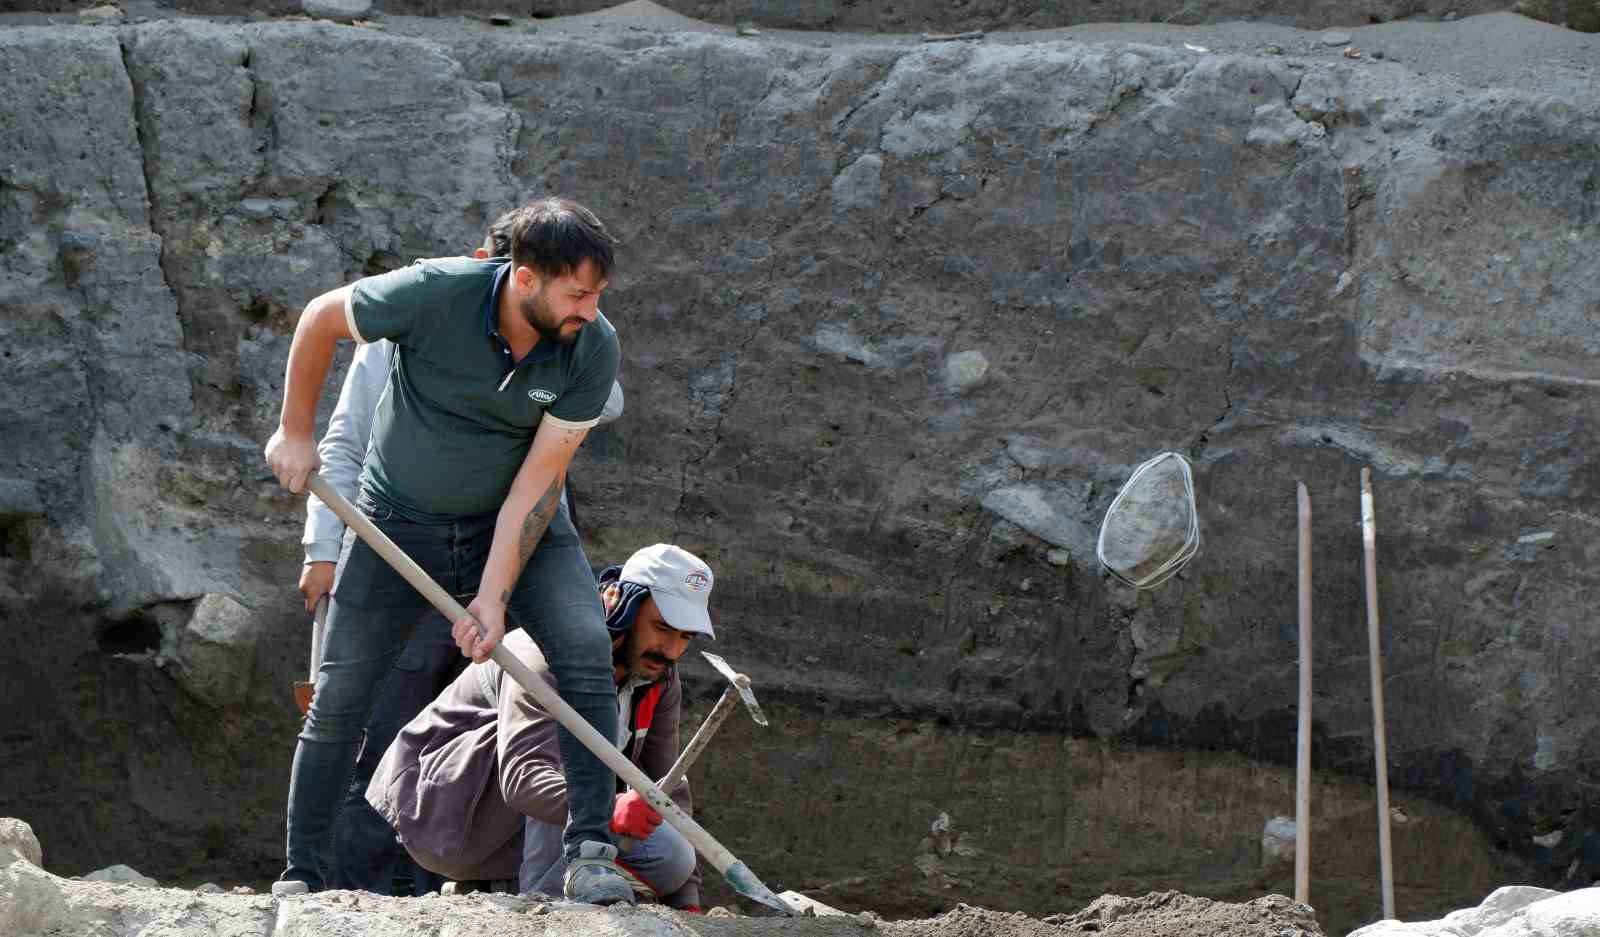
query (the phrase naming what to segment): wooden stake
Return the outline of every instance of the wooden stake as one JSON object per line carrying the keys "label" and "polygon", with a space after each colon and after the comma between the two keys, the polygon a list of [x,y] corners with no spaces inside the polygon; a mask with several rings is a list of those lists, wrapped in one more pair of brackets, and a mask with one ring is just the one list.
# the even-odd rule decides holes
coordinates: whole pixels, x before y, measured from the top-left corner
{"label": "wooden stake", "polygon": [[1373,706],[1375,767],[1377,791],[1382,909],[1384,919],[1395,919],[1387,771],[1386,737],[1378,608],[1375,545],[1375,513],[1371,483],[1371,467],[1363,467],[1362,472],[1362,517],[1372,702]]}
{"label": "wooden stake", "polygon": [[1311,505],[1306,485],[1297,482],[1299,581],[1299,688],[1297,741],[1295,887],[1295,901],[1309,906],[1309,864],[1311,831],[1310,798],[1312,705],[1312,562]]}

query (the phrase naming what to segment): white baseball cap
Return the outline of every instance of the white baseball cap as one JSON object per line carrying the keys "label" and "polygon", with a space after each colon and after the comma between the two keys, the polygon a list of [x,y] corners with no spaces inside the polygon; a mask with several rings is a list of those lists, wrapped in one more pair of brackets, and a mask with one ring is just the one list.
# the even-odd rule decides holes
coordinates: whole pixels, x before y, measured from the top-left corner
{"label": "white baseball cap", "polygon": [[678,631],[703,634],[714,639],[714,633],[707,607],[714,580],[710,567],[697,557],[677,546],[668,544],[657,544],[637,550],[624,564],[619,579],[647,587],[663,617],[670,626]]}

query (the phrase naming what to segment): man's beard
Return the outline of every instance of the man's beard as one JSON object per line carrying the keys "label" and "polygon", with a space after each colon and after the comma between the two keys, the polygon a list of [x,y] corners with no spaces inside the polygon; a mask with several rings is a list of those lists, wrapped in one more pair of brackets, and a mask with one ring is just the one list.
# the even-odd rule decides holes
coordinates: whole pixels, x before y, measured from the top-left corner
{"label": "man's beard", "polygon": [[[631,634],[613,653],[613,663],[624,667],[629,678],[639,678],[655,681],[666,678],[671,672],[676,663],[657,651],[638,652],[636,639]],[[643,660],[650,660],[663,666],[659,674],[652,674],[644,670],[641,666]]]}
{"label": "man's beard", "polygon": [[[578,317],[572,317],[557,323],[543,297],[543,289],[524,299],[518,308],[527,323],[538,332],[541,338],[560,344],[570,344],[576,341],[584,321]],[[578,324],[580,328],[567,332],[562,331],[564,326],[574,322]]]}

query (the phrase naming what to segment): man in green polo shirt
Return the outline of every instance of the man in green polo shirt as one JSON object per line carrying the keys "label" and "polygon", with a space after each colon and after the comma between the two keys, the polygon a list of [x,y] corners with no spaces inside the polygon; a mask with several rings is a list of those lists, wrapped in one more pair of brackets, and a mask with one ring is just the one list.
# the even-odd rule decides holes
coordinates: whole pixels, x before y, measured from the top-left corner
{"label": "man in green polo shirt", "polygon": [[[327,293],[310,302],[298,322],[288,361],[280,426],[266,447],[267,460],[281,484],[298,493],[319,463],[312,435],[317,398],[339,339],[392,340],[397,352],[377,410],[357,504],[380,528],[452,594],[477,596],[452,632],[463,653],[482,663],[505,634],[507,612],[534,637],[552,666],[563,698],[606,738],[617,737],[617,717],[609,640],[589,565],[559,495],[569,462],[606,403],[620,355],[615,331],[596,306],[611,269],[613,240],[591,211],[568,200],[548,199],[525,207],[512,227],[512,258],[428,260]],[[288,803],[287,867],[273,891],[284,895],[326,885],[325,848],[369,712],[426,601],[363,542],[347,535],[324,638],[324,661],[295,755]],[[568,898],[602,904],[632,900],[632,891],[618,871],[608,832],[616,778],[565,730],[559,740],[569,794],[569,817],[562,839],[570,868],[564,885]]]}

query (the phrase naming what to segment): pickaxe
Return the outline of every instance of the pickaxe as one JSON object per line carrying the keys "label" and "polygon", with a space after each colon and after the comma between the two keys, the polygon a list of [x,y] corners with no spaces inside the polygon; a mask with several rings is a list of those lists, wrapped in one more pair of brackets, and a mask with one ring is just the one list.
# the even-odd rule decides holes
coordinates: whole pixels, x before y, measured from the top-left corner
{"label": "pickaxe", "polygon": [[746,675],[737,673],[718,655],[702,651],[702,655],[729,683],[717,703],[664,777],[657,782],[663,791],[671,791],[682,779],[734,708],[735,704],[742,699],[752,718],[758,725],[767,726],[768,721],[751,691],[751,681]]}
{"label": "pickaxe", "polygon": [[[768,721],[751,691],[751,681],[746,675],[735,672],[722,657],[702,650],[702,655],[729,683],[717,703],[666,774],[656,783],[663,792],[671,792],[683,778],[739,701],[743,701],[757,725],[768,726]],[[632,848],[632,838],[618,837],[618,849],[625,852]]]}

